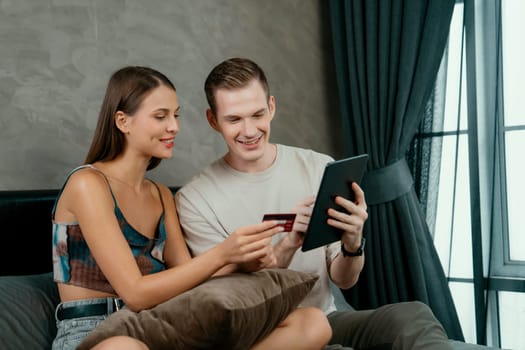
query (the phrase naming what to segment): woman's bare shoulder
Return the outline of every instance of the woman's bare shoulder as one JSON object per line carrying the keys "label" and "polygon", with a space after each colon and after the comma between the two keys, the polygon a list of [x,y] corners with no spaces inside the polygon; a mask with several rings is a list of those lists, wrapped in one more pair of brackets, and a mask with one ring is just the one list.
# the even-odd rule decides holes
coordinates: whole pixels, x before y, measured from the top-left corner
{"label": "woman's bare shoulder", "polygon": [[74,192],[86,192],[95,191],[99,188],[108,188],[108,184],[102,172],[93,167],[85,167],[75,171],[70,177],[66,186],[66,190],[67,189]]}

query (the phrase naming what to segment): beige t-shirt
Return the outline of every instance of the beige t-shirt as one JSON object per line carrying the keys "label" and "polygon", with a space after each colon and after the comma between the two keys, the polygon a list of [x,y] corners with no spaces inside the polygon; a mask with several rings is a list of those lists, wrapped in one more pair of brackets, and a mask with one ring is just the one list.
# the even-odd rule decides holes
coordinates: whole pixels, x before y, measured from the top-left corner
{"label": "beige t-shirt", "polygon": [[[192,178],[189,183],[178,190],[175,197],[180,221],[184,231],[189,248],[194,255],[200,254],[221,242],[232,232],[242,226],[252,225],[261,222],[265,213],[287,213],[301,201],[317,193],[325,164],[334,159],[326,155],[309,150],[289,146],[277,145],[277,158],[270,168],[258,173],[243,173],[231,168],[222,158],[216,161]],[[330,289],[327,263],[336,256],[340,249],[340,243],[336,242],[330,245],[305,252],[298,249],[289,265],[290,269],[319,274],[319,279],[313,289],[300,305],[302,306],[315,306],[324,310],[327,314],[336,310]],[[274,244],[286,233],[273,236]]]}

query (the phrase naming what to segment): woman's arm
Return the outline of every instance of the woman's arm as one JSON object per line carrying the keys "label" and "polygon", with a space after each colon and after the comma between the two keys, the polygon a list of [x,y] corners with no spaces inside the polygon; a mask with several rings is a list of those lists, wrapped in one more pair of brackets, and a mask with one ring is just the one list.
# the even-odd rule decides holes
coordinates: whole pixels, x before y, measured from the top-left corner
{"label": "woman's arm", "polygon": [[73,175],[65,189],[64,204],[66,209],[74,215],[78,222],[93,256],[102,271],[116,292],[125,302],[129,308],[135,311],[152,307],[192,288],[201,283],[222,267],[230,263],[237,263],[258,258],[266,245],[266,239],[279,231],[272,227],[273,223],[261,223],[255,231],[239,232],[197,258],[191,259],[182,235],[171,193],[164,185],[161,191],[165,205],[165,220],[167,235],[165,250],[165,257],[168,269],[161,272],[143,276],[140,271],[114,214],[114,203],[105,181],[100,175],[92,171],[82,171]]}

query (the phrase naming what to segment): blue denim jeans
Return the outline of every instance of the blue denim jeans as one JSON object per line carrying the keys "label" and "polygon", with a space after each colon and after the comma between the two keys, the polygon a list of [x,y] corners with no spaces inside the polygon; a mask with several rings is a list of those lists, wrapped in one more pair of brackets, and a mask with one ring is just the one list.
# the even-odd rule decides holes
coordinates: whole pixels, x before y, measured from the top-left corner
{"label": "blue denim jeans", "polygon": [[[57,328],[57,334],[52,345],[52,350],[75,350],[76,348],[89,333],[99,324],[107,318],[107,315],[100,315],[67,319],[59,321],[57,317],[57,312],[60,307],[67,307],[100,303],[101,299],[83,299],[81,300],[66,302],[59,304],[55,312],[55,317]],[[104,297],[102,300],[107,300]]]}

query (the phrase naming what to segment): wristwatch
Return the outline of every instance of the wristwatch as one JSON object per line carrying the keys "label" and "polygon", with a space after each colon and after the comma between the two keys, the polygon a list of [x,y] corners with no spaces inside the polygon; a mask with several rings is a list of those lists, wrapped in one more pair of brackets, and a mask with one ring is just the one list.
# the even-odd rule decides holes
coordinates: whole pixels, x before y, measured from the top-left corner
{"label": "wristwatch", "polygon": [[365,246],[366,241],[365,237],[362,237],[360,246],[357,250],[356,252],[350,252],[345,249],[344,246],[343,242],[341,242],[341,251],[343,256],[346,257],[350,256],[351,257],[360,256],[363,254]]}

